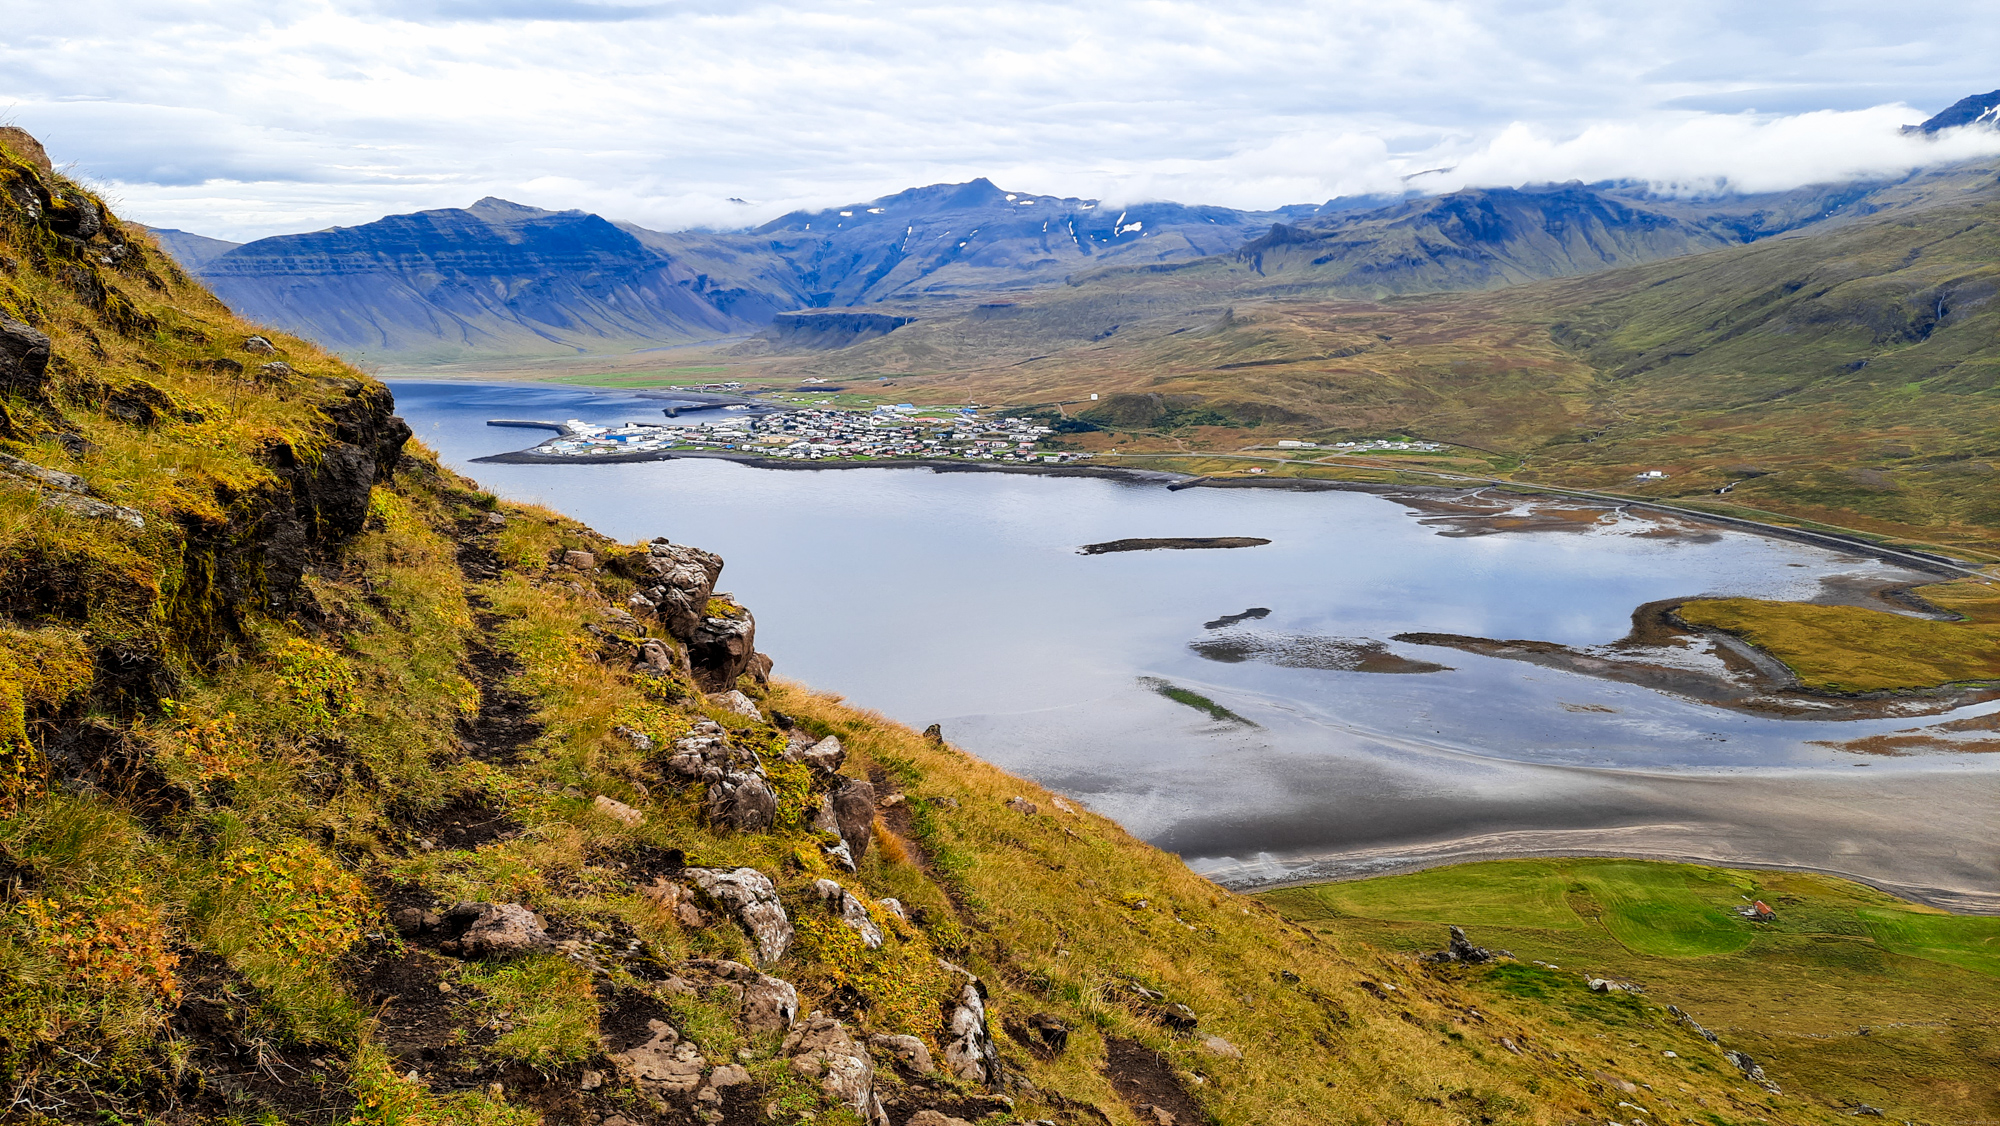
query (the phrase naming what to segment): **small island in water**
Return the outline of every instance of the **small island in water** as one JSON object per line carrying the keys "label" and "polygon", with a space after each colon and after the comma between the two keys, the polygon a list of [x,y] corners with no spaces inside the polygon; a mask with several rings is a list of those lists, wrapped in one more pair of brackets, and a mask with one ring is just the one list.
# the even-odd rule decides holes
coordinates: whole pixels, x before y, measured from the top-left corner
{"label": "small island in water", "polygon": [[1079,549],[1080,554],[1091,555],[1134,551],[1239,548],[1267,545],[1272,540],[1255,537],[1166,537],[1162,538],[1129,538],[1085,545]]}

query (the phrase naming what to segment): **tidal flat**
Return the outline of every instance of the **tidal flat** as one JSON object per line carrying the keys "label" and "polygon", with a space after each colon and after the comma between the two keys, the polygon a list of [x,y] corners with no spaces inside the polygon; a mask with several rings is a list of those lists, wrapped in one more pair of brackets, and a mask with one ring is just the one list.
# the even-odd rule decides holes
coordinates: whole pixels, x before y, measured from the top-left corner
{"label": "tidal flat", "polygon": [[[1399,636],[1513,639],[1589,653],[1631,635],[1635,608],[1704,596],[1828,601],[1931,577],[1849,552],[1716,527],[1554,502],[1545,519],[1516,497],[1493,534],[1468,534],[1478,497],[1452,511],[1369,492],[1170,488],[1142,479],[858,468],[839,473],[775,472],[706,458],[631,464],[477,466],[479,480],[507,498],[545,503],[626,540],[662,536],[718,551],[729,562],[721,583],[760,612],[759,642],[778,672],[920,727],[936,722],[964,749],[1071,794],[1222,882],[1239,886],[1385,871],[1482,856],[1590,852],[1835,871],[1956,909],[2000,910],[2000,755],[1859,755],[1848,744],[1966,722],[2000,711],[2000,700],[1843,717],[1835,700],[1782,715],[1718,707],[1693,695]],[[519,443],[484,420],[544,412],[615,422],[641,402],[544,385],[395,383],[400,407],[419,435],[458,467]],[[1253,550],[1077,553],[1086,543],[1221,535],[1270,539]],[[1695,636],[1660,658],[1697,675],[1732,675],[1727,648]],[[1163,680],[1249,722],[1226,722],[1163,696],[1148,683]]]}

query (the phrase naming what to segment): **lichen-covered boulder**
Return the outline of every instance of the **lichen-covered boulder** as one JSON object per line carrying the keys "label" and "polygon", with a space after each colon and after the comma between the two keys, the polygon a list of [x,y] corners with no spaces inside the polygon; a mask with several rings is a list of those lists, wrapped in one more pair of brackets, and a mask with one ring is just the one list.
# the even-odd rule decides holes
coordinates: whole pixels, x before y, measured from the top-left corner
{"label": "lichen-covered boulder", "polygon": [[688,642],[688,654],[697,682],[706,692],[719,692],[733,687],[739,677],[748,670],[755,653],[755,619],[747,609],[732,604],[729,616],[708,615],[698,624]]}
{"label": "lichen-covered boulder", "polygon": [[739,921],[755,944],[760,963],[768,964],[783,957],[794,937],[793,929],[771,880],[755,868],[743,867],[731,871],[691,867],[683,872],[704,894]]}
{"label": "lichen-covered boulder", "polygon": [[458,953],[476,957],[509,957],[525,954],[548,947],[550,940],[543,922],[532,912],[519,904],[459,903],[445,915],[445,921],[459,931],[456,940]]}
{"label": "lichen-covered boulder", "polygon": [[707,791],[706,804],[710,820],[715,824],[747,832],[759,832],[769,829],[776,819],[778,808],[778,799],[775,791],[761,773],[731,772],[710,783]]}
{"label": "lichen-covered boulder", "polygon": [[815,1011],[785,1039],[782,1050],[795,1072],[818,1081],[825,1095],[856,1111],[871,1122],[887,1123],[887,1116],[875,1095],[873,1063],[866,1051],[854,1041],[840,1021],[822,1012]]}
{"label": "lichen-covered boulder", "polygon": [[656,607],[655,613],[669,634],[685,643],[691,641],[707,613],[707,605],[723,567],[722,557],[694,548],[658,540],[648,546],[648,552],[641,562],[640,592]]}
{"label": "lichen-covered boulder", "polygon": [[883,935],[865,904],[836,881],[820,878],[814,885],[814,891],[842,922],[858,934],[868,949],[879,949],[883,943]]}
{"label": "lichen-covered boulder", "polygon": [[849,847],[856,862],[864,859],[872,839],[872,828],[876,810],[876,791],[871,783],[857,779],[847,778],[831,795],[831,806],[840,835]]}
{"label": "lichen-covered boulder", "polygon": [[930,1051],[920,1038],[909,1035],[897,1035],[877,1034],[869,1037],[870,1046],[889,1055],[900,1066],[916,1076],[929,1076],[935,1074],[936,1067]]}
{"label": "lichen-covered boulder", "polygon": [[958,1078],[997,1087],[1001,1082],[1001,1066],[997,1047],[990,1033],[977,978],[960,967],[939,959],[939,964],[959,976],[963,981],[961,992],[947,1019],[942,1044],[945,1070]]}
{"label": "lichen-covered boulder", "polygon": [[652,1035],[646,1042],[610,1055],[621,1071],[643,1091],[654,1096],[685,1095],[701,1086],[704,1067],[703,1058],[695,1045],[682,1039],[676,1030],[663,1021],[653,1020],[647,1025]]}

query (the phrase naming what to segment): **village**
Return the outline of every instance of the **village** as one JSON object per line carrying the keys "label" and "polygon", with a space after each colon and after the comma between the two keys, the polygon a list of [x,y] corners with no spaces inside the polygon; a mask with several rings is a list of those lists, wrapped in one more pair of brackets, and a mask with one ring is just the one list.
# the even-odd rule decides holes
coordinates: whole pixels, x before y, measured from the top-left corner
{"label": "village", "polygon": [[[790,460],[950,458],[1014,463],[1065,464],[1088,456],[1077,452],[1042,452],[1035,448],[1052,430],[1032,419],[1009,417],[981,418],[973,407],[941,412],[903,404],[868,411],[810,408],[750,414],[714,421],[659,424],[629,422],[619,426],[602,426],[574,419],[556,423],[523,424],[496,420],[489,425],[531,425],[560,430],[560,435],[537,446],[533,452],[543,456],[581,458],[614,455],[709,452]],[[751,411],[742,404],[722,409]]]}

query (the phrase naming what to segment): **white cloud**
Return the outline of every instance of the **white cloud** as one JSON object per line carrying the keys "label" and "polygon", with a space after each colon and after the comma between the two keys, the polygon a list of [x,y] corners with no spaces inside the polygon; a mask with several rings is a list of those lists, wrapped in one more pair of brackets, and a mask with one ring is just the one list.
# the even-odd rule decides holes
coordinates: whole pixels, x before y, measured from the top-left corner
{"label": "white cloud", "polygon": [[488,193],[552,208],[579,207],[657,227],[749,224],[797,206],[846,204],[920,184],[988,175],[1011,190],[1265,207],[1399,188],[1406,174],[1449,164],[1456,171],[1422,185],[1617,178],[1771,186],[1898,166],[1961,142],[1923,148],[1895,136],[1895,127],[1999,82],[2000,30],[1969,0],[1934,6],[1921,21],[1857,0],[1579,4],[1545,0],[1248,0],[1225,6],[1194,0],[1032,0],[1003,7],[952,0],[726,3],[715,0],[80,0],[14,12],[0,54],[0,108],[149,222],[239,238],[466,203]]}

